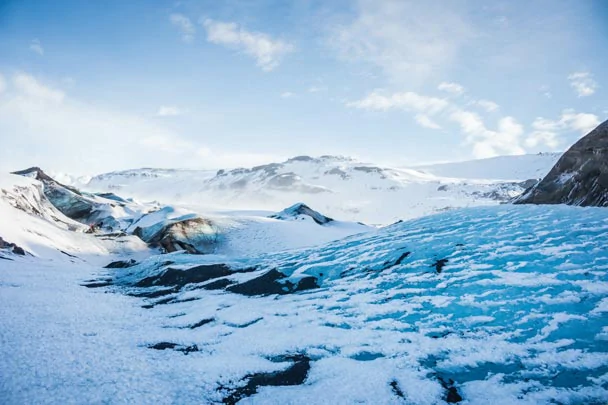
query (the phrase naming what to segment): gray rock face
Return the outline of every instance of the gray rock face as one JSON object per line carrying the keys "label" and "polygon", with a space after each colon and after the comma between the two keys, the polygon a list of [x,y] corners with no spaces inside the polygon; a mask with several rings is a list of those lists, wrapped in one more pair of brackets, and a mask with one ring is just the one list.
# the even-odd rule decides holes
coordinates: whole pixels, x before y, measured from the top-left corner
{"label": "gray rock face", "polygon": [[272,218],[284,220],[287,220],[295,218],[300,215],[308,216],[312,218],[317,224],[322,225],[335,221],[331,218],[327,217],[316,211],[312,209],[305,204],[301,203],[297,203],[274,215],[270,216]]}
{"label": "gray rock face", "polygon": [[72,187],[60,183],[44,173],[39,167],[33,167],[25,170],[14,172],[15,174],[33,178],[42,182],[44,186],[44,194],[55,207],[65,215],[70,218],[83,223],[87,221],[95,209],[95,203],[83,196],[80,191]]}
{"label": "gray rock face", "polygon": [[142,228],[138,226],[133,230],[133,234],[153,246],[160,246],[167,253],[184,250],[192,254],[208,254],[213,252],[220,239],[220,235],[212,222],[204,218],[195,217],[186,219],[174,220],[158,223],[146,228]]}
{"label": "gray rock face", "polygon": [[545,178],[528,190],[514,201],[515,204],[564,204],[582,206],[608,206],[608,121],[606,121],[573,145],[569,150],[565,152]]}

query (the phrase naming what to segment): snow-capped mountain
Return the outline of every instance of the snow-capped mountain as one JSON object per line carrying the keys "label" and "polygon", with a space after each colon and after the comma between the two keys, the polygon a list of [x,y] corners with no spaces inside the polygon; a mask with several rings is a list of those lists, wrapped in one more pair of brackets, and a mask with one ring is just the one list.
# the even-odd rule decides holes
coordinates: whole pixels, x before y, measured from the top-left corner
{"label": "snow-capped mountain", "polygon": [[374,224],[385,224],[455,208],[479,205],[494,205],[508,200],[520,194],[548,171],[559,157],[556,153],[524,156],[513,156],[475,161],[410,168],[392,168],[359,162],[349,158],[326,156],[315,158],[301,155],[281,163],[274,163],[246,169],[220,170],[216,172],[184,170],[143,169],[108,173],[92,177],[87,183],[79,186],[91,191],[113,191],[149,200],[153,199],[173,204],[181,204],[212,209],[252,209],[278,211],[295,203],[303,201],[330,216]]}

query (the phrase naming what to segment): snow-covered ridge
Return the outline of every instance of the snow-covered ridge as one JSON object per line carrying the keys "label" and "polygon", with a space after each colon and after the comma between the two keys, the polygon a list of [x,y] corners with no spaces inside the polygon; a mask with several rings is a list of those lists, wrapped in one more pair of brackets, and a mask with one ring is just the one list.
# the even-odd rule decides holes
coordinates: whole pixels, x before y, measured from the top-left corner
{"label": "snow-covered ridge", "polygon": [[212,171],[145,169],[116,172],[95,176],[82,187],[91,191],[114,191],[144,199],[162,201],[166,204],[184,204],[212,209],[252,209],[278,211],[297,202],[302,201],[332,217],[375,224],[388,224],[398,220],[417,217],[454,208],[478,205],[491,205],[506,201],[522,193],[530,184],[528,180],[541,178],[553,165],[558,156],[551,154],[500,157],[494,159],[410,168],[392,168],[357,161],[351,158],[327,156],[317,157],[299,156],[280,163],[274,163],[248,168]]}
{"label": "snow-covered ridge", "polygon": [[430,173],[442,177],[453,177],[471,179],[488,179],[508,181],[521,181],[531,179],[539,179],[546,175],[562,154],[560,153],[540,153],[538,154],[533,154],[513,156],[500,156],[492,158],[460,162],[420,166],[413,167],[415,169]]}
{"label": "snow-covered ridge", "polygon": [[[321,226],[311,218],[327,218],[321,214],[312,210],[285,216],[280,213],[275,219],[272,212],[256,213],[218,213],[155,203],[141,203],[110,193],[94,194],[80,191],[57,182],[38,168],[22,171],[17,175],[3,175],[0,179],[0,206],[3,218],[0,222],[0,235],[5,243],[14,244],[38,257],[53,257],[56,253],[69,254],[80,252],[79,246],[70,244],[70,238],[85,247],[99,245],[98,240],[110,241],[130,234],[142,244],[147,243],[152,248],[158,248],[165,252],[185,250],[191,253],[219,253],[243,255],[305,247],[324,243],[357,233],[369,231],[371,227],[357,223],[335,221]],[[44,249],[40,250],[35,246],[45,239],[67,242],[61,246],[51,243],[42,243]],[[74,231],[74,235],[62,233],[63,230]],[[307,218],[311,221],[290,221]],[[23,218],[15,222],[13,218]]]}

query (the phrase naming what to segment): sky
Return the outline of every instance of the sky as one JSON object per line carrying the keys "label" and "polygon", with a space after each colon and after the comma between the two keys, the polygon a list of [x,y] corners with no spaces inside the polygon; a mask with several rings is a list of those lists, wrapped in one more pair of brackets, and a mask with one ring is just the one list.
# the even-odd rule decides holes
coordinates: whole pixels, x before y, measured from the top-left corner
{"label": "sky", "polygon": [[608,117],[608,67],[605,52],[608,47],[608,3],[602,0],[475,1],[339,0],[275,0],[90,1],[0,0],[0,170],[9,171],[37,165],[48,171],[89,174],[140,167],[191,168],[210,169],[253,166],[301,155],[341,155],[386,165],[403,166],[516,154],[563,151]]}

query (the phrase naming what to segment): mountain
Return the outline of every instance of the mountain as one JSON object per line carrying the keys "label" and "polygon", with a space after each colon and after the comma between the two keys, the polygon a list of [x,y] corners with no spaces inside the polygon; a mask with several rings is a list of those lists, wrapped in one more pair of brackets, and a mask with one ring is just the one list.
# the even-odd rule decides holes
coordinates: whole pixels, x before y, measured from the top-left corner
{"label": "mountain", "polygon": [[146,200],[158,200],[168,204],[180,204],[200,210],[248,209],[277,211],[302,201],[332,217],[372,224],[385,224],[455,208],[479,205],[493,205],[505,202],[520,194],[533,183],[547,173],[559,156],[552,154],[513,156],[484,160],[411,168],[393,168],[364,163],[348,158],[332,156],[311,157],[302,155],[283,162],[253,167],[213,172],[205,171],[146,169],[107,173],[93,177],[81,187],[90,191],[103,192],[114,191]]}
{"label": "mountain", "polygon": [[608,206],[608,121],[605,121],[592,131],[577,142],[565,152],[548,174],[536,185],[528,190],[514,202],[518,204],[562,204],[586,206]]}
{"label": "mountain", "polygon": [[[37,238],[61,241],[65,239],[62,229],[79,233],[78,238],[87,239],[83,233],[88,232],[99,241],[113,241],[117,238],[134,236],[138,243],[146,243],[151,248],[167,252],[185,250],[191,253],[226,253],[246,255],[262,251],[273,251],[310,246],[327,242],[372,229],[366,225],[345,221],[332,220],[304,205],[298,209],[285,210],[277,213],[261,212],[228,212],[220,213],[194,210],[187,207],[138,202],[110,193],[88,193],[58,182],[39,168],[33,168],[0,177],[0,206],[3,220],[0,235],[3,239],[2,246],[25,248],[35,256],[39,256],[38,247],[45,247],[44,251],[48,254],[47,243],[41,243]],[[59,253],[70,254],[72,247],[63,244],[51,244]],[[114,246],[107,248],[98,248],[102,251],[113,250]],[[310,221],[299,221],[309,217]],[[83,245],[92,244],[81,241]],[[78,253],[80,248],[73,247]],[[324,221],[320,227],[319,220]]]}

